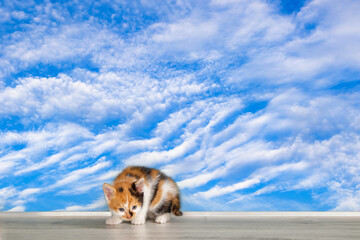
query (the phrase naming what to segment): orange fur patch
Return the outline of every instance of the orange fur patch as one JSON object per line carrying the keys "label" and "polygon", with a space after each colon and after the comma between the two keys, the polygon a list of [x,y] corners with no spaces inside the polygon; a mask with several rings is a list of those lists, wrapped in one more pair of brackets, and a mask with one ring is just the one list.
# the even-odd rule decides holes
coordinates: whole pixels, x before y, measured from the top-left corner
{"label": "orange fur patch", "polygon": [[158,185],[158,189],[155,196],[150,205],[152,207],[154,207],[161,201],[163,189],[163,185],[165,181],[166,180],[160,180]]}

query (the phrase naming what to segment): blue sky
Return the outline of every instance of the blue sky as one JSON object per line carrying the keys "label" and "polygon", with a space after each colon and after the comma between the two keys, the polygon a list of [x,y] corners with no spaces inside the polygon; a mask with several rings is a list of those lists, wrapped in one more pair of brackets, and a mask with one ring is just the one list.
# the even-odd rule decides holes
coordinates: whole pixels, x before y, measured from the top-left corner
{"label": "blue sky", "polygon": [[0,2],[0,211],[107,210],[101,187],[104,182],[111,183],[115,176],[127,165],[143,165],[160,169],[175,179],[181,189],[184,210],[213,211],[257,210],[262,211],[293,210],[298,211],[329,210],[360,211],[360,26],[360,2],[356,0],[335,1],[325,0],[301,1],[220,0],[204,1],[127,1],[123,0],[81,1],[13,1]]}

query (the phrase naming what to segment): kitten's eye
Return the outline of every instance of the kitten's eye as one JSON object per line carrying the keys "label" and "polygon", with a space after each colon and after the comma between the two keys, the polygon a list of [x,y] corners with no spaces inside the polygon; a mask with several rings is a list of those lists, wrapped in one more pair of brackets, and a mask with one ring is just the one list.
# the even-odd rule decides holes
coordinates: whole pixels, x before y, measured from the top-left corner
{"label": "kitten's eye", "polygon": [[134,211],[137,207],[138,206],[133,206],[132,208]]}
{"label": "kitten's eye", "polygon": [[124,208],[119,208],[119,211],[123,212],[124,210]]}

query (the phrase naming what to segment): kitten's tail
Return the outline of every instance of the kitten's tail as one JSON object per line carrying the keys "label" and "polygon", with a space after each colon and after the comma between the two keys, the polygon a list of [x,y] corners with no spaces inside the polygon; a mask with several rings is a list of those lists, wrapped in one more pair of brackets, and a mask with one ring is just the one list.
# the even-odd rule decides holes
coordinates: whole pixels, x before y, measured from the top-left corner
{"label": "kitten's tail", "polygon": [[182,216],[183,214],[180,209],[181,205],[180,207],[180,198],[179,193],[177,196],[172,199],[172,205],[171,209],[172,213],[176,216]]}

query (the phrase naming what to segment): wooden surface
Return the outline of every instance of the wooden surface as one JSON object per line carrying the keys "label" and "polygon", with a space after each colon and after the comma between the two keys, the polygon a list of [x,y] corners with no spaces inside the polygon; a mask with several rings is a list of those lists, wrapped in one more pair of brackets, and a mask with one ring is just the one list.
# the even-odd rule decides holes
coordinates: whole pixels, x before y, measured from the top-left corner
{"label": "wooden surface", "polygon": [[105,226],[106,213],[95,214],[91,213],[74,216],[67,213],[57,217],[52,213],[0,213],[0,240],[13,239],[85,239],[90,240],[95,239],[99,240],[116,239],[237,239],[319,239],[336,239],[340,240],[347,239],[360,239],[360,214],[339,214],[335,216],[327,216],[323,214],[313,216],[290,213],[277,213],[272,214],[266,213],[230,213],[226,214],[216,213],[187,213],[182,217],[173,217],[168,224],[156,224],[149,220],[145,225],[136,226],[126,223],[115,226]]}

